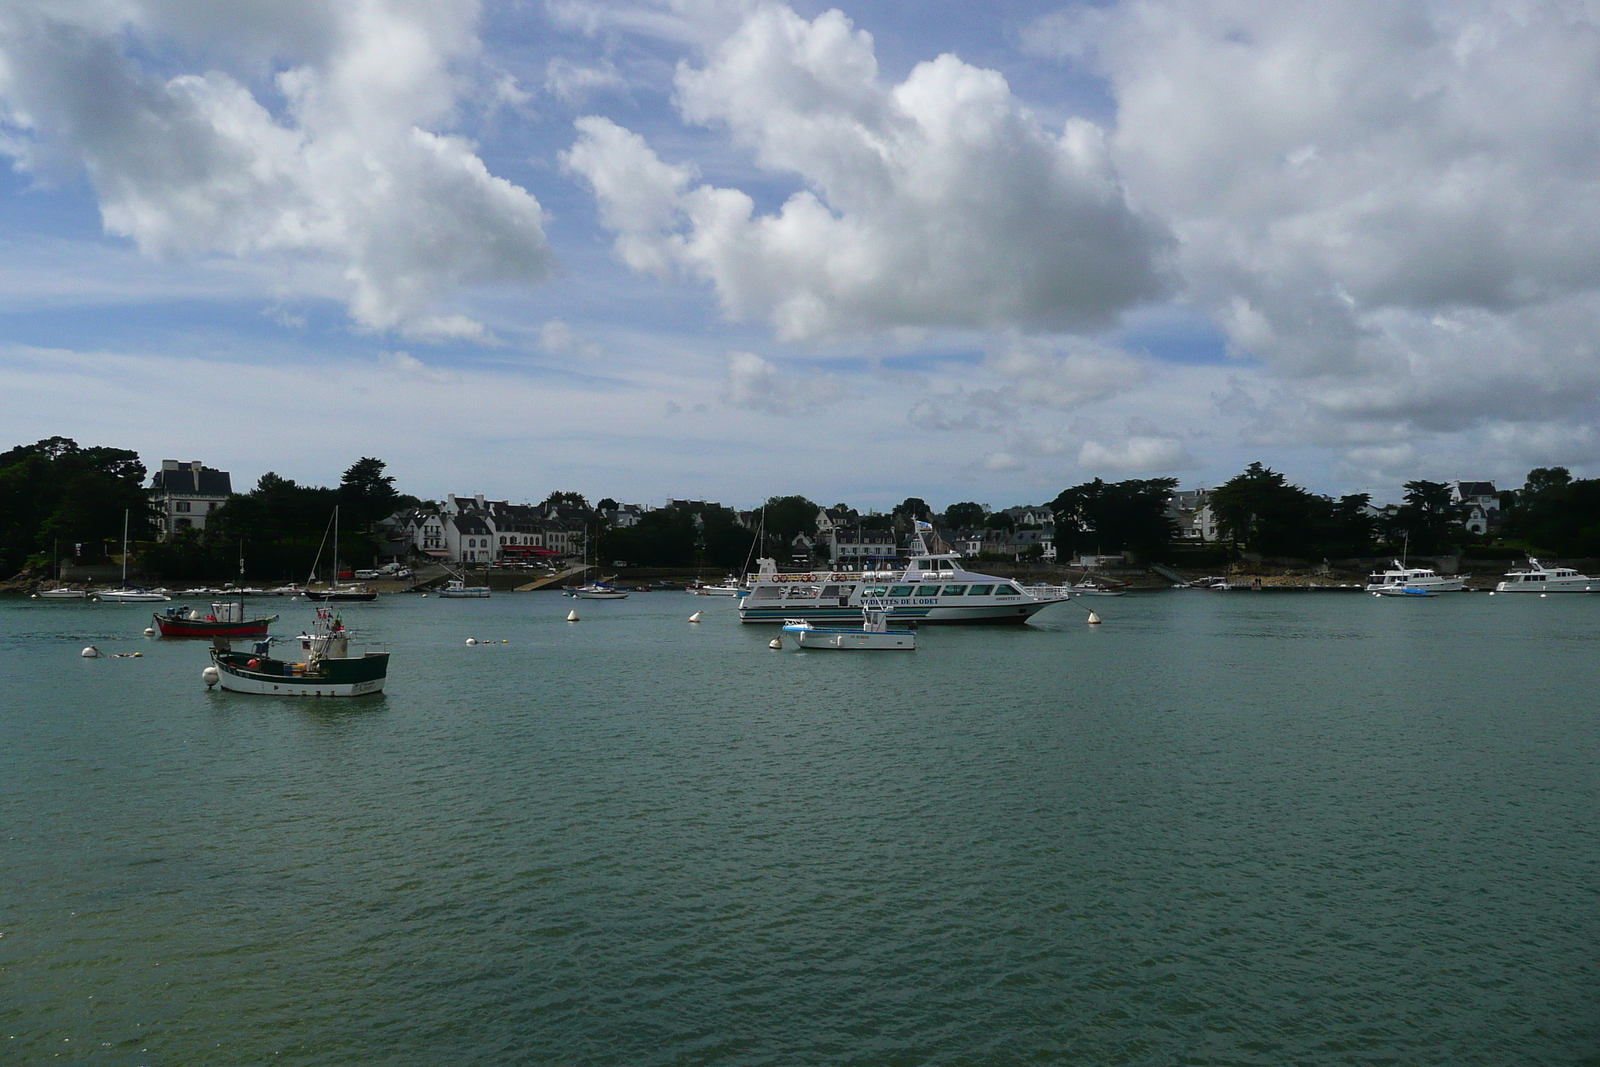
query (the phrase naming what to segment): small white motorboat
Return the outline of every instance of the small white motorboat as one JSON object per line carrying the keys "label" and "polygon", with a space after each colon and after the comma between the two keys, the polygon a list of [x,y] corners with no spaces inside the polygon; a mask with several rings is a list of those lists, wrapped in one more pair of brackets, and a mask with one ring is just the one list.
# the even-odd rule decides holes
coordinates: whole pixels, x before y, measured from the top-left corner
{"label": "small white motorboat", "polygon": [[88,595],[84,590],[65,588],[56,588],[52,589],[42,589],[34,594],[37,598],[51,600],[79,600],[86,599]]}
{"label": "small white motorboat", "polygon": [[490,588],[486,585],[478,586],[468,586],[462,579],[450,579],[443,588],[437,590],[437,595],[443,598],[488,598],[491,594]]}
{"label": "small white motorboat", "polygon": [[1437,596],[1438,592],[1433,588],[1421,586],[1395,585],[1386,585],[1373,591],[1373,595],[1387,597],[1430,597]]}
{"label": "small white motorboat", "polygon": [[705,596],[736,597],[745,595],[750,591],[742,588],[735,582],[731,580],[722,584],[712,585],[698,583],[687,587],[686,591],[692,595]]}
{"label": "small white motorboat", "polygon": [[592,582],[585,585],[564,590],[564,595],[581,599],[592,600],[617,600],[626,598],[630,593],[626,590],[618,589],[602,582]]}
{"label": "small white motorboat", "polygon": [[172,600],[170,596],[162,592],[131,588],[122,588],[114,590],[96,590],[93,595],[95,599],[105,602],[124,603],[163,602]]}
{"label": "small white motorboat", "polygon": [[887,622],[889,606],[870,600],[863,608],[863,623],[860,629],[817,627],[802,619],[791,619],[784,622],[783,631],[794,634],[799,648],[833,650],[915,650],[916,640],[914,630],[890,630]]}

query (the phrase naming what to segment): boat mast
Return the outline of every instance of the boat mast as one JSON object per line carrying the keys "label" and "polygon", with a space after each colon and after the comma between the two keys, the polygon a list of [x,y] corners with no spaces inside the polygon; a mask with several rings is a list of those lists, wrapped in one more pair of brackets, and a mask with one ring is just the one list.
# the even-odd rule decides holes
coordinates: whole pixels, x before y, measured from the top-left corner
{"label": "boat mast", "polygon": [[122,579],[121,584],[123,589],[127,589],[127,564],[128,542],[129,510],[125,508],[124,525],[124,529],[122,541]]}

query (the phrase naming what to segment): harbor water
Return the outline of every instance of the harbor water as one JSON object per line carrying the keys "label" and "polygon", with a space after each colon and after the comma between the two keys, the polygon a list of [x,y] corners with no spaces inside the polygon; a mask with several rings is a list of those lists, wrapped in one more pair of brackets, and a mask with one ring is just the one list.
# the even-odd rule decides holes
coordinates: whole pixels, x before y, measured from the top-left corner
{"label": "harbor water", "polygon": [[[912,654],[770,651],[774,627],[740,627],[731,601],[655,592],[615,602],[574,602],[546,592],[461,601],[398,595],[340,609],[348,625],[395,654],[383,697],[345,701],[250,697],[205,689],[206,643],[143,638],[151,606],[0,600],[0,1063],[129,1065],[1238,1064],[1600,1064],[1600,598],[1455,595],[1427,598],[1175,591],[1061,604],[1021,628],[924,628]],[[311,623],[312,605],[271,600],[285,635]],[[85,644],[139,658],[80,658]]]}

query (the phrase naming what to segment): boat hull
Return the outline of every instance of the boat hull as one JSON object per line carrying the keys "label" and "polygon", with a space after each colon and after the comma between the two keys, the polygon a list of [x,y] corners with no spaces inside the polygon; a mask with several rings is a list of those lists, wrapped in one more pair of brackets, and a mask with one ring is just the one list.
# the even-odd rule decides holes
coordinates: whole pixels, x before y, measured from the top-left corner
{"label": "boat hull", "polygon": [[321,602],[368,602],[376,600],[378,595],[376,591],[318,591],[308,590],[301,593],[306,599]]}
{"label": "boat hull", "polygon": [[1579,593],[1600,592],[1600,579],[1590,579],[1579,582],[1569,582],[1553,581],[1541,583],[1537,582],[1498,582],[1495,591],[1499,593]]}
{"label": "boat hull", "polygon": [[150,592],[124,591],[102,591],[93,594],[95,598],[103,602],[124,603],[139,603],[162,602],[171,601],[171,596]]}
{"label": "boat hull", "polygon": [[[230,692],[258,695],[324,697],[355,697],[376,695],[382,692],[386,680],[389,652],[371,653],[355,658],[322,660],[316,672],[293,673],[294,663],[252,656],[244,653],[214,651],[211,658],[218,671],[220,688]],[[256,669],[249,666],[251,661],[258,663]]]}
{"label": "boat hull", "polygon": [[81,590],[61,589],[43,590],[35,594],[36,598],[51,600],[82,600],[87,599],[88,594]]}
{"label": "boat hull", "polygon": [[910,631],[870,631],[790,626],[784,626],[785,631],[794,635],[800,649],[831,650],[891,650],[914,651],[916,646],[915,634]]}
{"label": "boat hull", "polygon": [[156,628],[163,637],[192,637],[196,638],[265,636],[271,623],[277,620],[277,615],[237,623],[177,618],[154,614]]}
{"label": "boat hull", "polygon": [[[1063,602],[1064,598],[1046,600],[957,606],[909,602],[887,605],[887,621],[896,623],[935,624],[1022,624],[1050,605]],[[790,619],[801,619],[813,623],[855,621],[861,618],[861,606],[785,601],[775,602],[771,608],[753,604],[747,598],[741,601],[739,612],[742,623],[782,623]]]}

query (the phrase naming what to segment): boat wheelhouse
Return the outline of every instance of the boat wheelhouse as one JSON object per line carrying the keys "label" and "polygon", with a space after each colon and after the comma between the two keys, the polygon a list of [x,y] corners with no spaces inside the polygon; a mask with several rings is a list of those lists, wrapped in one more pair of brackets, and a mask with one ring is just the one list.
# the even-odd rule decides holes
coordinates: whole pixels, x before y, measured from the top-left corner
{"label": "boat wheelhouse", "polygon": [[1509,571],[1503,580],[1496,585],[1496,592],[1506,593],[1519,592],[1600,592],[1600,579],[1593,578],[1566,567],[1547,567],[1534,558],[1529,557],[1529,568]]}
{"label": "boat wheelhouse", "polygon": [[748,595],[739,601],[739,619],[745,623],[786,623],[794,619],[813,623],[860,619],[866,601],[881,601],[890,623],[1023,623],[1048,606],[1068,600],[1070,590],[1060,586],[1023,586],[1012,580],[965,570],[957,553],[930,553],[924,536],[932,526],[918,522],[913,555],[905,569],[892,571],[777,573],[775,560],[762,558]]}
{"label": "boat wheelhouse", "polygon": [[1467,576],[1441,576],[1429,568],[1406,567],[1400,560],[1394,560],[1390,570],[1370,574],[1365,588],[1367,592],[1388,594],[1390,590],[1413,589],[1428,592],[1462,591]]}

